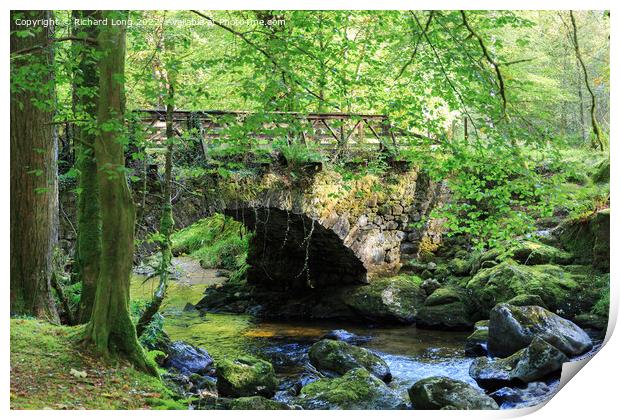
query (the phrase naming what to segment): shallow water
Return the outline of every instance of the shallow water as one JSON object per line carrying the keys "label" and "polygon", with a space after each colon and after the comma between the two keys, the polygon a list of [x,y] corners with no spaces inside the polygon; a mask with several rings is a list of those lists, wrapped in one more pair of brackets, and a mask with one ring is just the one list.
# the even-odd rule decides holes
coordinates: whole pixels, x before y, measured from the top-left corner
{"label": "shallow water", "polygon": [[[201,314],[194,310],[184,310],[187,303],[196,304],[202,296],[205,286],[205,281],[191,281],[181,270],[178,281],[171,282],[166,300],[162,306],[162,314],[164,318],[164,328],[173,340],[182,340],[207,349],[215,360],[247,354],[257,355],[270,360],[283,384],[292,384],[304,370],[304,366],[309,363],[307,353],[310,346],[329,331],[336,329],[344,329],[357,335],[370,337],[369,341],[361,345],[379,354],[389,365],[393,378],[390,385],[407,400],[407,389],[418,380],[432,376],[445,376],[466,382],[477,388],[477,384],[469,375],[468,371],[473,358],[464,356],[464,346],[468,332],[451,332],[419,329],[413,326],[377,327],[337,322],[289,322],[257,321],[248,315],[228,314]],[[157,285],[155,278],[144,282],[144,277],[135,275],[133,280],[131,292],[134,299],[148,299]],[[199,278],[209,278],[209,285],[224,279],[213,279],[213,272]],[[558,381],[548,382],[550,396],[557,387]],[[275,398],[285,401],[289,398],[285,392],[279,392]],[[545,400],[545,396],[533,398],[532,404]],[[515,404],[503,404],[501,408],[511,408]],[[186,268],[189,264],[177,265]]]}

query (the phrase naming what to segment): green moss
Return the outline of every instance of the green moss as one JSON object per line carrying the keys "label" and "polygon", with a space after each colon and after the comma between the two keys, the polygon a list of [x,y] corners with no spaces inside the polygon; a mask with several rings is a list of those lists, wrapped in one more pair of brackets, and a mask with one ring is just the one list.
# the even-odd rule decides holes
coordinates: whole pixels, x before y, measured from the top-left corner
{"label": "green moss", "polygon": [[324,339],[314,344],[310,349],[308,354],[310,360],[314,366],[321,370],[343,374],[353,369],[360,368],[364,368],[382,380],[388,380],[392,378],[388,367],[385,361],[378,356],[366,349],[352,345],[342,341]]}
{"label": "green moss", "polygon": [[401,276],[371,280],[369,285],[344,288],[340,293],[345,304],[362,316],[370,319],[383,321],[411,323],[415,317],[418,309],[422,304],[426,296],[420,286],[422,281],[418,276],[402,275]]}
{"label": "green moss", "polygon": [[319,380],[303,387],[300,393],[300,402],[304,407],[312,409],[387,409],[404,408],[404,403],[381,381],[364,369],[360,368],[350,371],[340,378]]}
{"label": "green moss", "polygon": [[[83,326],[69,327],[52,325],[39,320],[11,319],[11,352],[10,356],[11,370],[11,409],[129,409],[150,408],[155,398],[160,403],[174,404],[172,395],[157,378],[136,370],[128,363],[118,360],[106,362],[82,345]],[[87,377],[77,377],[71,374],[71,369],[86,373]]]}
{"label": "green moss", "polygon": [[225,359],[221,360],[216,363],[217,375],[218,376],[217,383],[218,391],[225,396],[239,397],[261,395],[261,396],[270,397],[275,393],[277,382],[273,366],[269,362],[250,356],[244,356],[231,359]]}
{"label": "green moss", "polygon": [[563,316],[571,316],[589,310],[595,301],[596,295],[595,286],[597,275],[587,266],[568,266],[562,267],[550,264],[529,266],[521,265],[512,260],[507,260],[494,267],[480,270],[468,283],[467,287],[480,304],[483,311],[488,311],[498,303],[506,302],[519,295],[538,295],[549,309]]}
{"label": "green moss", "polygon": [[291,408],[284,403],[277,401],[270,400],[264,397],[258,396],[251,397],[243,397],[230,401],[229,408],[233,410],[288,410]]}
{"label": "green moss", "polygon": [[172,235],[172,251],[175,255],[187,254],[199,260],[204,268],[224,268],[232,270],[236,270],[244,265],[247,254],[249,239],[250,235],[241,224],[228,217],[219,214],[201,220],[177,232]]}

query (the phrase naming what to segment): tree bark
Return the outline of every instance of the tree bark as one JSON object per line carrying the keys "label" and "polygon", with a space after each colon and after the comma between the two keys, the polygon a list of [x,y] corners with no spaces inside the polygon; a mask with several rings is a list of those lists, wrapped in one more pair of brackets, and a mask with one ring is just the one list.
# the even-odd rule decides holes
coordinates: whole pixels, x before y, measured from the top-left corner
{"label": "tree bark", "polygon": [[167,81],[166,110],[166,136],[167,146],[165,162],[164,193],[159,233],[162,236],[160,249],[161,251],[161,260],[159,270],[159,283],[151,301],[142,314],[137,324],[136,329],[139,337],[151,322],[153,317],[159,310],[166,294],[169,276],[169,270],[172,261],[171,240],[171,236],[174,225],[174,221],[172,211],[172,165],[175,134],[173,125],[174,107],[174,87],[175,79],[170,69],[166,73]]}
{"label": "tree bark", "polygon": [[[129,307],[129,291],[134,249],[135,209],[125,174],[123,146],[121,139],[124,131],[123,102],[126,27],[121,25],[101,26],[98,39],[102,55],[99,64],[99,72],[98,133],[94,148],[98,171],[97,177],[101,202],[102,238],[102,250],[96,294],[90,321],[85,331],[85,340],[92,343],[97,350],[104,356],[114,353],[129,360],[139,369],[157,375],[156,368],[146,360],[144,351],[138,341],[135,328],[130,316]],[[114,18],[126,18],[126,13],[106,10],[103,17]]]}
{"label": "tree bark", "polygon": [[584,82],[591,97],[591,102],[590,113],[592,129],[594,136],[592,144],[593,148],[600,148],[601,151],[604,150],[604,145],[600,128],[596,118],[596,98],[591,88],[586,67],[581,54],[578,42],[578,35],[576,23],[573,11],[571,9],[569,12],[573,30],[573,44],[575,49],[576,57],[582,69],[584,76]]}
{"label": "tree bark", "polygon": [[[96,137],[95,122],[97,111],[99,80],[97,72],[97,59],[90,46],[78,41],[74,46],[79,64],[74,75],[74,93],[73,98],[74,114],[84,116],[77,119],[88,122],[75,124],[74,139],[74,147],[77,152],[76,167],[79,173],[79,192],[77,198],[77,235],[75,253],[76,272],[78,279],[82,284],[79,312],[77,318],[79,323],[88,323],[92,312],[99,270],[99,265],[101,250],[101,221],[97,167],[94,154],[94,146]],[[73,11],[73,18],[90,18],[96,20],[101,18],[101,11]],[[82,32],[84,37],[97,38],[98,32],[98,26],[82,26],[78,32]]]}
{"label": "tree bark", "polygon": [[[11,314],[25,314],[47,319],[57,322],[58,316],[51,292],[51,283],[53,250],[57,243],[58,203],[57,159],[57,138],[52,120],[54,101],[53,48],[39,48],[28,54],[14,56],[11,62],[10,139],[11,166],[10,171],[10,222],[11,226],[10,235],[10,286]],[[23,29],[15,24],[15,18],[48,19],[52,16],[50,11],[11,11],[11,53],[42,44],[47,44],[52,35],[52,26],[45,27],[35,26],[33,36],[19,37],[14,32]]]}

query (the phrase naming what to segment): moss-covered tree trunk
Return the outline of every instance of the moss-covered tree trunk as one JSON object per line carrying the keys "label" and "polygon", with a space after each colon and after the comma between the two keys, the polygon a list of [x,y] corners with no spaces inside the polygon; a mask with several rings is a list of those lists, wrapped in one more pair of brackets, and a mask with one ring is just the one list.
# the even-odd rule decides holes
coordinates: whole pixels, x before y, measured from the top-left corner
{"label": "moss-covered tree trunk", "polygon": [[[173,157],[175,134],[173,125],[174,109],[175,109],[174,100],[175,75],[174,64],[168,63],[169,67],[166,71],[165,81],[166,91],[165,98],[166,106],[166,140],[167,144],[165,164],[164,190],[159,232],[161,236],[160,242],[161,260],[158,271],[159,275],[159,283],[151,301],[142,314],[136,326],[138,337],[142,334],[154,316],[159,310],[166,294],[169,276],[169,271],[172,263],[171,236],[174,225],[172,209],[172,177]],[[168,40],[166,43],[166,50],[172,49]]]}
{"label": "moss-covered tree trunk", "polygon": [[[51,283],[53,250],[57,242],[58,204],[57,160],[57,139],[52,120],[54,99],[53,68],[53,52],[49,42],[52,36],[52,27],[36,26],[29,35],[17,34],[24,29],[15,24],[15,19],[48,19],[52,16],[50,11],[12,11],[10,46],[12,54],[11,61],[10,136],[10,189],[10,286],[11,314],[25,314],[57,321],[58,317],[51,292]],[[17,51],[30,51],[23,54]]]}
{"label": "moss-covered tree trunk", "polygon": [[[97,167],[94,154],[94,145],[96,136],[95,125],[97,110],[99,80],[97,72],[97,60],[91,46],[77,40],[74,44],[75,58],[79,61],[74,75],[73,98],[74,111],[80,123],[76,124],[74,133],[76,157],[76,167],[79,173],[79,193],[77,199],[77,237],[75,251],[76,272],[78,279],[82,284],[81,298],[77,320],[81,323],[88,322],[92,312],[99,272],[99,265],[101,249],[101,221]],[[74,35],[78,37],[96,39],[98,34],[98,26],[85,26],[77,27]],[[73,18],[89,18],[96,20],[101,18],[101,11],[73,11]]]}
{"label": "moss-covered tree trunk", "polygon": [[[101,202],[102,238],[102,248],[96,294],[90,321],[86,329],[85,340],[90,342],[104,355],[115,353],[130,360],[137,368],[156,374],[155,367],[148,363],[143,350],[138,341],[135,328],[130,316],[129,307],[129,291],[134,249],[135,208],[126,178],[122,138],[124,130],[123,117],[123,103],[125,48],[126,28],[121,25],[107,25],[100,28],[98,41],[102,54],[99,64],[99,95],[97,124],[99,131],[94,148],[98,171],[97,177]],[[127,15],[121,12],[105,11],[103,18],[123,18]]]}

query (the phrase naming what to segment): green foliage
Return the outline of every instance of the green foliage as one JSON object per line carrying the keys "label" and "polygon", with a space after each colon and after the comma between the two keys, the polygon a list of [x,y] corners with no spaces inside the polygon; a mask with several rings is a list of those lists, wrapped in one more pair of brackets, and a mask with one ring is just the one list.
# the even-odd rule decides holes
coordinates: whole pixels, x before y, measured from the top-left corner
{"label": "green foliage", "polygon": [[241,224],[221,214],[217,214],[208,218],[199,221],[177,232],[172,235],[172,253],[177,254],[187,254],[199,260],[204,268],[213,268],[217,267],[235,270],[243,267],[247,253],[249,239],[250,235]]}

